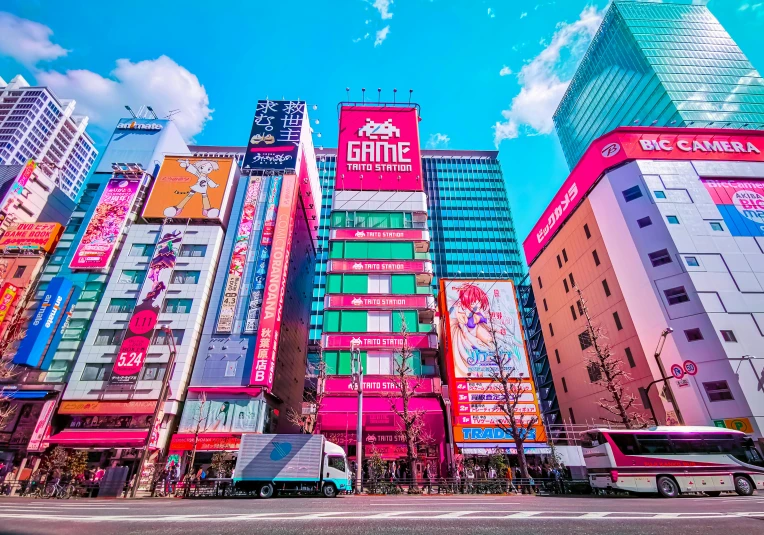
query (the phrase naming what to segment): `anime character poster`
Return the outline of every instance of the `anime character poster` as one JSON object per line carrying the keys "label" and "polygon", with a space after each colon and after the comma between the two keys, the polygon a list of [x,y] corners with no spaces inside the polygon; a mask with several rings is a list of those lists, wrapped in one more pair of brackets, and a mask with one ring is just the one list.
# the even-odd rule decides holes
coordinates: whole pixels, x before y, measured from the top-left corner
{"label": "anime character poster", "polygon": [[494,362],[494,356],[497,350],[504,355],[513,371],[513,376],[529,378],[528,362],[515,295],[514,284],[510,281],[482,281],[450,280],[444,282],[446,293],[449,333],[455,378],[481,378],[490,379],[497,368]]}
{"label": "anime character poster", "polygon": [[137,303],[128,324],[128,329],[117,355],[109,383],[115,385],[131,385],[137,382],[139,374],[143,367],[150,343],[175,265],[178,251],[182,242],[183,234],[182,230],[163,227],[161,236],[156,246],[154,255],[149,264],[147,277],[143,284]]}
{"label": "anime character poster", "polygon": [[232,181],[233,160],[229,158],[193,158],[169,156],[165,158],[159,173],[152,187],[150,195],[143,212],[145,218],[163,219],[168,218],[223,220]]}
{"label": "anime character poster", "polygon": [[70,265],[70,269],[102,269],[108,267],[118,241],[134,203],[140,186],[140,180],[111,179],[107,184],[81,239]]}

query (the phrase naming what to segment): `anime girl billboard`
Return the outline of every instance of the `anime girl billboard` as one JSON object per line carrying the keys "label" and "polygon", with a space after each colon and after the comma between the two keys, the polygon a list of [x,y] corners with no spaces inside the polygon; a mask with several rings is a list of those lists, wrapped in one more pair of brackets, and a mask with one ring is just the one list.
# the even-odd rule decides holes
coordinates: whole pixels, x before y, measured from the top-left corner
{"label": "anime girl billboard", "polygon": [[498,345],[498,351],[504,354],[515,376],[529,378],[528,363],[515,296],[514,284],[510,281],[476,281],[450,280],[445,283],[448,324],[455,378],[481,378],[490,379],[497,368],[493,361]]}

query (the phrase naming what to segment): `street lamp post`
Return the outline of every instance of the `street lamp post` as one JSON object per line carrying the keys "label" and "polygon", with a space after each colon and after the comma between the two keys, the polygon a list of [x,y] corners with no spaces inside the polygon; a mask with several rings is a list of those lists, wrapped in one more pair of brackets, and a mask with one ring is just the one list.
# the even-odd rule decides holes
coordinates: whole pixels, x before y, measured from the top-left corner
{"label": "street lamp post", "polygon": [[357,388],[358,396],[357,421],[356,448],[356,494],[362,493],[362,475],[363,451],[362,428],[363,394],[363,372],[361,359],[361,355],[358,342],[351,345],[351,365],[353,385]]}
{"label": "street lamp post", "polygon": [[[661,375],[661,379],[655,381],[655,383],[660,382],[664,382],[664,383],[668,397],[674,409],[679,424],[684,425],[684,421],[675,398],[663,364],[660,357],[667,337],[668,335],[673,333],[673,328],[667,327],[661,334],[654,356]],[[657,425],[657,420],[655,420]]]}

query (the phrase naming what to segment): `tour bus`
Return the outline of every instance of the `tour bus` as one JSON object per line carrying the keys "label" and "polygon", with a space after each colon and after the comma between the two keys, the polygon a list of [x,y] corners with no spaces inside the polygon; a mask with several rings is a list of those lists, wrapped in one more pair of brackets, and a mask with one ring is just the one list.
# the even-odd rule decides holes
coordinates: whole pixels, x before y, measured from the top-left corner
{"label": "tour bus", "polygon": [[734,491],[743,496],[750,496],[756,489],[764,490],[764,463],[751,438],[743,433],[723,428],[682,426],[672,427],[659,426],[646,429],[591,429],[581,434],[583,453],[591,485],[595,489],[618,489],[638,493],[659,493],[664,497],[675,497],[682,493],[704,493],[710,496],[718,496],[724,491]]}

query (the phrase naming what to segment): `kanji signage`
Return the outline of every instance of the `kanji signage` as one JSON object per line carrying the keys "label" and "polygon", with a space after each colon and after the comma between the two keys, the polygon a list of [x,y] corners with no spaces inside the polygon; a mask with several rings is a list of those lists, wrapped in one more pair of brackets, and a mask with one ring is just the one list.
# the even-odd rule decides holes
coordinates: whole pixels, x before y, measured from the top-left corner
{"label": "kanji signage", "polygon": [[246,171],[282,171],[296,169],[296,164],[306,111],[304,101],[295,101],[259,100],[256,107],[256,111],[247,148],[242,167]]}

